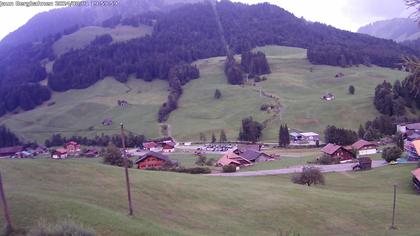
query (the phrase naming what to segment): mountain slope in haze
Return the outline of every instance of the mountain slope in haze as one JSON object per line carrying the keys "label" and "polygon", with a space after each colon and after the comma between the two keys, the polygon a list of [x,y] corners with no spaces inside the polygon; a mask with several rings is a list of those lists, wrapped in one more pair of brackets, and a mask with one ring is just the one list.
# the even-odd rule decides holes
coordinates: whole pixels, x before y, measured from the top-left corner
{"label": "mountain slope in haze", "polygon": [[375,22],[365,26],[361,27],[358,31],[358,33],[368,34],[375,37],[387,39],[391,39],[395,41],[400,42],[408,40],[414,40],[420,38],[420,29],[413,19],[405,18],[397,18],[393,19]]}
{"label": "mountain slope in haze", "polygon": [[47,12],[43,12],[38,14],[32,18],[24,25],[17,30],[9,34],[0,42],[0,46],[15,46],[41,40],[47,36],[63,32],[63,31],[76,25],[83,26],[88,26],[99,25],[105,20],[117,15],[123,17],[128,17],[150,11],[163,10],[169,10],[183,3],[191,3],[200,2],[204,0],[178,0],[174,1],[162,0],[138,0],[134,1],[130,0],[120,0],[116,6],[110,7],[70,7],[51,10]]}

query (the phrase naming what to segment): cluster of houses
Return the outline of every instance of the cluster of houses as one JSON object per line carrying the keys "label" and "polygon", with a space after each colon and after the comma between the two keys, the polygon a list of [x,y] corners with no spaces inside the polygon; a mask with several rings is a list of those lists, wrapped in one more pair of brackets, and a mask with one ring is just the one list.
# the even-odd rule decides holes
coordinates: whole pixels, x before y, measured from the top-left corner
{"label": "cluster of houses", "polygon": [[48,152],[47,148],[43,146],[39,146],[35,148],[31,148],[29,147],[25,148],[24,146],[12,146],[14,147],[10,147],[0,148],[0,158],[32,158],[37,156]]}
{"label": "cluster of houses", "polygon": [[312,132],[292,132],[289,134],[290,138],[291,144],[309,144],[314,145],[320,141],[320,135],[316,133]]}
{"label": "cluster of houses", "polygon": [[367,156],[375,154],[378,152],[378,146],[375,142],[370,142],[361,139],[349,146],[343,146],[329,143],[324,147],[320,150],[323,154],[331,157],[341,163],[352,162],[357,158],[359,165],[360,169],[370,169],[371,167],[372,160]]}
{"label": "cluster of houses", "polygon": [[397,131],[404,135],[404,147],[405,151],[407,154],[407,160],[410,161],[419,161],[420,159],[420,123],[413,123],[409,124],[401,124],[397,125]]}
{"label": "cluster of houses", "polygon": [[152,141],[143,143],[143,148],[146,150],[154,152],[158,152],[171,153],[175,151],[176,143],[171,139],[167,139],[169,140],[158,141],[160,142],[154,141]]}
{"label": "cluster of houses", "polygon": [[94,158],[99,156],[99,151],[95,148],[89,148],[85,150],[82,153],[81,146],[81,145],[74,141],[68,141],[63,147],[59,148],[56,149],[52,151],[51,156],[54,159],[65,159],[71,157],[78,157],[82,156],[92,158]]}

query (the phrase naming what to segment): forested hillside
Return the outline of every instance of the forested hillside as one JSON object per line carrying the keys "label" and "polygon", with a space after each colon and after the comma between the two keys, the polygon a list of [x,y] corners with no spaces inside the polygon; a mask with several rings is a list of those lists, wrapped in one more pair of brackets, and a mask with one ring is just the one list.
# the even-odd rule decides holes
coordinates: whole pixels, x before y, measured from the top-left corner
{"label": "forested hillside", "polygon": [[[0,59],[0,90],[11,89],[17,91],[16,87],[31,83],[36,83],[48,77],[48,88],[57,91],[65,91],[71,89],[85,89],[107,76],[114,76],[119,82],[125,82],[130,74],[147,81],[158,79],[168,80],[171,68],[200,59],[227,55],[222,37],[223,35],[235,55],[247,52],[254,47],[272,44],[299,47],[308,49],[308,58],[311,63],[346,67],[361,64],[370,66],[371,64],[393,68],[400,67],[400,59],[402,55],[415,55],[416,51],[408,47],[386,40],[340,30],[318,23],[307,22],[276,6],[267,3],[252,5],[231,2],[225,0],[216,3],[215,9],[207,2],[178,6],[173,10],[142,13],[140,9],[136,15],[131,8],[130,14],[115,14],[101,22],[102,27],[115,27],[119,25],[129,25],[135,27],[142,23],[154,28],[151,35],[124,42],[112,43],[109,36],[100,36],[86,47],[70,51],[56,58],[52,45],[63,36],[79,30],[80,26],[75,25],[57,34],[52,30],[50,35],[39,42],[31,44],[23,44],[14,48],[2,48],[2,55],[9,55]],[[10,94],[4,95],[0,106],[3,110],[12,111],[16,108],[30,109],[49,98],[44,91],[46,87],[40,87],[36,94],[44,94],[32,104],[23,104],[28,95]],[[45,68],[46,63],[54,63],[51,73],[47,75]],[[132,2],[127,0],[121,6],[131,6]],[[16,101],[11,105],[4,104],[8,100]],[[149,2],[149,8],[155,5],[148,1],[140,1],[144,3]],[[106,11],[101,16],[110,13]],[[165,4],[160,1],[154,3]]]}
{"label": "forested hillside", "polygon": [[396,18],[394,19],[386,20],[382,21],[378,21],[362,27],[358,30],[358,34],[359,33],[367,34],[375,37],[387,39],[391,39],[395,41],[400,42],[408,40],[414,40],[420,38],[420,30],[417,25],[414,19],[406,18]]}

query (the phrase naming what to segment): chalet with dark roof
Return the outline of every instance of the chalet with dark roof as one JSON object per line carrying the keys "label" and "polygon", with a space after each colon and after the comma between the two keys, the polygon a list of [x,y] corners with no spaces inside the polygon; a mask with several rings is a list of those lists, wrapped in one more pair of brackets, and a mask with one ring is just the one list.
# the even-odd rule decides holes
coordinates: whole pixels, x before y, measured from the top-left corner
{"label": "chalet with dark roof", "polygon": [[346,161],[351,160],[355,158],[354,154],[349,150],[345,148],[342,146],[329,143],[323,148],[320,150],[326,155],[328,155],[334,158],[339,160],[340,162],[342,161]]}
{"label": "chalet with dark roof", "polygon": [[136,164],[138,169],[146,169],[153,168],[158,169],[162,168],[166,165],[173,165],[177,163],[173,161],[169,158],[169,156],[159,153],[150,151],[144,155],[139,158],[139,159],[135,161],[135,165]]}
{"label": "chalet with dark roof", "polygon": [[252,150],[247,150],[239,155],[241,156],[241,157],[249,161],[254,163],[265,162],[274,160],[274,158],[264,153],[259,152]]}

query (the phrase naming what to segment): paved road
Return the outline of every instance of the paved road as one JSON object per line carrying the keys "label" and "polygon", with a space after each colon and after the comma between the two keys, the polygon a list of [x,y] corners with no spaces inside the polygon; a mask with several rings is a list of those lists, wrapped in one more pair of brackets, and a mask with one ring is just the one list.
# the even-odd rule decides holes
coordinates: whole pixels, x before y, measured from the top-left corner
{"label": "paved road", "polygon": [[[220,176],[231,177],[254,176],[260,176],[275,175],[288,174],[297,173],[302,171],[303,166],[297,166],[295,167],[291,167],[283,169],[270,170],[252,171],[243,172],[229,173],[225,173],[209,174],[209,176]],[[320,168],[322,172],[326,173],[329,172],[341,172],[352,171],[352,167],[355,163],[351,163],[349,164],[326,165],[310,165]],[[374,160],[372,163],[372,168],[376,168],[381,167],[386,165],[388,164],[384,161],[380,160]]]}

